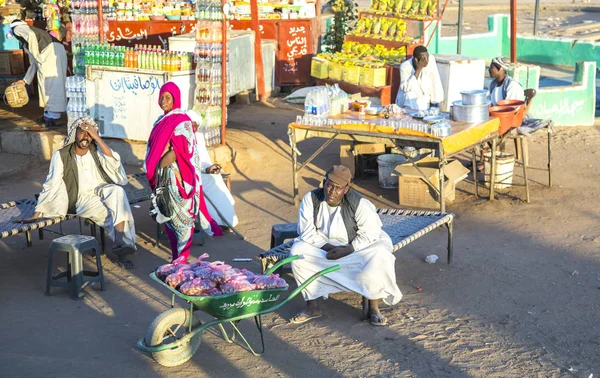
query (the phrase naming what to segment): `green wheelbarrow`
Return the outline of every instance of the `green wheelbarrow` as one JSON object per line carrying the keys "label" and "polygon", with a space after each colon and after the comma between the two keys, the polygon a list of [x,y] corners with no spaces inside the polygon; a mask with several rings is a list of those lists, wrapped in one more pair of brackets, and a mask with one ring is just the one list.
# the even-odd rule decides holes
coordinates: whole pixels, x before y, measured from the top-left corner
{"label": "green wheelbarrow", "polygon": [[[229,343],[234,343],[237,334],[252,353],[257,356],[265,352],[264,336],[262,328],[261,315],[275,311],[299,294],[302,290],[319,277],[339,269],[339,264],[316,273],[296,289],[288,296],[282,299],[282,296],[288,287],[274,289],[258,290],[213,296],[187,296],[166,284],[153,273],[149,274],[151,278],[172,292],[171,308],[158,315],[151,324],[144,338],[140,339],[137,344],[140,350],[151,353],[153,358],[161,365],[170,367],[180,365],[190,360],[200,346],[202,334],[207,327],[218,326],[225,340]],[[262,352],[256,353],[252,347],[240,331],[237,325],[241,319],[254,318],[257,327],[261,337]],[[198,319],[194,319],[194,311],[204,311],[216,319],[203,323]],[[271,274],[279,267],[301,257],[302,256],[292,256],[279,262],[269,269],[265,274]],[[175,295],[189,303],[189,309],[174,307]],[[233,330],[230,337],[222,325],[229,322]]]}

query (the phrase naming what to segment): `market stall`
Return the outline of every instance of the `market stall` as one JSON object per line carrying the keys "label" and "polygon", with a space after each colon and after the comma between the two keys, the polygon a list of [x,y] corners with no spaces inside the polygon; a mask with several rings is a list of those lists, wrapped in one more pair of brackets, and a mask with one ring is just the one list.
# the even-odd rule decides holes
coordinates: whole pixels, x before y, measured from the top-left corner
{"label": "market stall", "polygon": [[[74,64],[77,76],[69,80],[75,85],[75,91],[66,90],[71,93],[68,107],[69,123],[87,112],[98,121],[102,133],[109,137],[146,141],[153,124],[161,113],[157,105],[160,86],[169,81],[175,82],[181,90],[183,109],[195,109],[203,118],[201,129],[208,146],[225,143],[227,92],[229,77],[227,69],[229,33],[221,2],[204,2],[196,3],[195,16],[190,15],[193,9],[189,3],[172,3],[149,7],[152,3],[119,2],[116,9],[103,7],[103,2],[86,4],[76,12],[81,17],[74,17]],[[178,22],[183,17],[197,19],[193,23],[193,48],[180,51],[165,49],[166,39],[155,45],[133,44],[138,38],[104,37],[109,28],[112,19],[139,19],[134,23],[143,23],[145,18],[153,18],[149,25],[173,22]],[[106,39],[121,42],[120,44],[103,43]],[[148,36],[145,32],[137,35]],[[125,28],[126,35],[131,30]],[[167,17],[173,21],[164,21]],[[132,113],[131,109],[140,110]]]}
{"label": "market stall", "polygon": [[[440,211],[444,212],[449,189],[454,190],[453,184],[446,182],[456,177],[448,177],[444,171],[451,157],[487,142],[492,143],[492,150],[495,151],[500,123],[499,119],[495,118],[475,124],[456,122],[447,120],[445,124],[450,125],[450,130],[440,131],[435,127],[406,115],[395,115],[388,118],[377,116],[361,116],[359,112],[346,112],[321,122],[317,127],[310,118],[300,116],[295,123],[291,123],[288,128],[292,157],[293,181],[293,195],[296,206],[299,202],[298,174],[334,140],[345,140],[353,143],[382,144],[390,143],[395,146],[402,147],[410,146],[418,149],[422,148],[434,151],[436,158],[428,162],[428,166],[422,167],[411,157],[405,155],[407,163],[414,167],[411,177],[418,178],[423,181],[423,186],[439,204]],[[327,141],[303,163],[298,163],[298,143],[311,138],[323,138]],[[491,162],[492,168],[490,190],[490,199],[494,199],[495,157],[492,153]],[[433,168],[435,175],[431,174]],[[478,180],[474,180],[476,186]]]}
{"label": "market stall", "polygon": [[317,85],[337,83],[344,91],[351,93],[360,93],[365,96],[378,98],[383,106],[394,102],[400,82],[399,65],[407,57],[412,55],[414,48],[418,45],[428,45],[429,41],[424,40],[425,31],[430,28],[437,28],[448,1],[441,9],[439,0],[416,0],[412,1],[394,0],[376,0],[371,2],[371,8],[359,13],[359,19],[354,29],[344,37],[345,42],[340,52],[318,54],[312,61],[311,74],[317,81]]}

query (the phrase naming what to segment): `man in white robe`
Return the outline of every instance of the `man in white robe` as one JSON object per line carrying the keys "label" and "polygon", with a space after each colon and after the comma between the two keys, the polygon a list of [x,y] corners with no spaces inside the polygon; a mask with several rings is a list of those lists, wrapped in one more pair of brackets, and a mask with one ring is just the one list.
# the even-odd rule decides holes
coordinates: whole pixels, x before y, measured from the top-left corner
{"label": "man in white robe", "polygon": [[17,222],[32,222],[41,217],[63,216],[70,214],[89,219],[104,228],[113,241],[113,251],[118,257],[117,263],[124,268],[132,268],[134,264],[125,257],[135,252],[136,238],[133,215],[123,186],[128,183],[126,174],[121,163],[119,154],[109,148],[99,135],[97,126],[90,117],[84,117],[74,122],[65,141],[65,147],[53,153],[51,160],[49,173],[39,196],[34,215],[30,218],[14,220]]}
{"label": "man in white robe", "polygon": [[421,111],[428,110],[432,104],[438,104],[444,100],[444,92],[436,61],[434,56],[430,55],[424,46],[417,46],[414,50],[413,57],[403,62],[400,67],[400,86],[395,103],[400,107],[414,111]]}
{"label": "man in white robe", "polygon": [[37,72],[39,101],[39,106],[45,109],[43,116],[38,122],[50,126],[54,126],[56,122],[65,111],[67,102],[65,87],[68,61],[64,46],[47,32],[38,28],[32,27],[20,20],[14,20],[10,25],[11,29],[10,34],[19,40],[28,56],[30,65],[23,79],[18,81],[24,84],[31,85]]}
{"label": "man in white robe", "polygon": [[[235,201],[221,175],[221,166],[217,164],[213,164],[207,149],[205,140],[203,134],[200,129],[202,122],[202,118],[197,112],[191,111],[185,112],[193,122],[197,144],[199,150],[201,162],[201,170],[199,174],[201,181],[203,193],[207,199],[206,204],[211,217],[222,227],[235,227],[238,223],[238,219],[234,209]],[[215,206],[217,207],[222,217],[216,211]]]}
{"label": "man in white robe", "polygon": [[390,306],[399,302],[402,295],[396,283],[394,263],[393,246],[390,238],[382,229],[382,224],[373,204],[350,189],[351,173],[347,167],[338,164],[328,171],[323,188],[308,193],[303,199],[299,210],[298,231],[299,235],[291,249],[291,255],[302,255],[303,259],[292,261],[292,270],[299,286],[314,274],[322,270],[339,264],[342,268],[317,279],[302,292],[307,306],[290,320],[293,324],[298,324],[322,316],[317,299],[338,292],[356,292],[369,299],[371,325],[387,325],[387,319],[381,315],[379,308],[380,299]]}

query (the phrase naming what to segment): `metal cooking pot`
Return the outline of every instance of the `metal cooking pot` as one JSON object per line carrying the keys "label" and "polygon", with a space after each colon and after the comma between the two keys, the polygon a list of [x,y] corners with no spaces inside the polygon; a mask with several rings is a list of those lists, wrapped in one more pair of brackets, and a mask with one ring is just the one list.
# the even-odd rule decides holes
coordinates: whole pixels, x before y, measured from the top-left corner
{"label": "metal cooking pot", "polygon": [[471,90],[469,91],[464,91],[460,92],[462,96],[462,103],[465,105],[484,105],[487,101],[487,90]]}
{"label": "metal cooking pot", "polygon": [[491,103],[490,101],[486,101],[484,104],[478,105],[464,105],[462,101],[454,101],[452,108],[452,116],[455,121],[459,122],[474,123],[478,123],[486,121],[489,119],[489,107]]}

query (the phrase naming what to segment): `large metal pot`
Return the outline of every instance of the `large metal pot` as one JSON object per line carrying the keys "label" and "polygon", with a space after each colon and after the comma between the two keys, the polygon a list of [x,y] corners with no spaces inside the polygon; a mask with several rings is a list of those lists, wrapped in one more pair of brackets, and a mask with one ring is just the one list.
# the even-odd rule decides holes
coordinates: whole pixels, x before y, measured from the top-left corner
{"label": "large metal pot", "polygon": [[484,105],[487,101],[487,90],[471,90],[469,91],[464,91],[460,92],[462,96],[462,103],[465,105]]}
{"label": "large metal pot", "polygon": [[488,101],[483,104],[479,105],[464,105],[462,101],[454,101],[452,108],[452,114],[453,120],[459,122],[474,123],[478,123],[486,121],[489,119],[489,107],[492,102]]}

